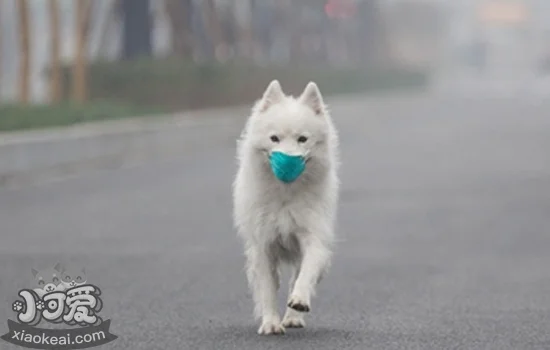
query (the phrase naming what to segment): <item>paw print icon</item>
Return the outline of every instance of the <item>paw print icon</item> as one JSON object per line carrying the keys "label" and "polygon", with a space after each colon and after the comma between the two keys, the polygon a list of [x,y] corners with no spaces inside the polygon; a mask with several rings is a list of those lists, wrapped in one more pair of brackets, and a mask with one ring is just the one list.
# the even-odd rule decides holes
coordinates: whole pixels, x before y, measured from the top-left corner
{"label": "paw print icon", "polygon": [[45,307],[45,305],[43,301],[41,300],[40,300],[36,302],[36,306],[37,310],[41,310],[40,311],[44,309]]}
{"label": "paw print icon", "polygon": [[15,312],[19,312],[23,310],[23,303],[20,301],[15,301],[12,306],[13,311]]}

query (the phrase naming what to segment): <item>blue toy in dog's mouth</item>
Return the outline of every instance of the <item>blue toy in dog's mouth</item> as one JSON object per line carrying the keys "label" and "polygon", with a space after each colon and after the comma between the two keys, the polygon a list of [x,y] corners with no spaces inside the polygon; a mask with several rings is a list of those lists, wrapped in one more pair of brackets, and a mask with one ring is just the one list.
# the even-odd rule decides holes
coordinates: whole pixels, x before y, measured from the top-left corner
{"label": "blue toy in dog's mouth", "polygon": [[271,168],[275,176],[281,181],[286,183],[290,183],[294,181],[302,174],[305,169],[306,162],[304,157],[299,155],[289,155],[282,152],[276,151],[271,153],[270,157],[269,157]]}

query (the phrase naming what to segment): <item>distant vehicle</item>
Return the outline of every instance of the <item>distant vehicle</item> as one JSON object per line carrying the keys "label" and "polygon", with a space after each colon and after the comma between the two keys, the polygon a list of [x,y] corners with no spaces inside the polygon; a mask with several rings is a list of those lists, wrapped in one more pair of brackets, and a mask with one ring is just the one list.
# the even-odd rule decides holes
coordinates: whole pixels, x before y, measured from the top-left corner
{"label": "distant vehicle", "polygon": [[325,7],[325,12],[329,18],[333,18],[348,19],[354,17],[357,13],[357,6],[356,1],[350,0],[327,0]]}

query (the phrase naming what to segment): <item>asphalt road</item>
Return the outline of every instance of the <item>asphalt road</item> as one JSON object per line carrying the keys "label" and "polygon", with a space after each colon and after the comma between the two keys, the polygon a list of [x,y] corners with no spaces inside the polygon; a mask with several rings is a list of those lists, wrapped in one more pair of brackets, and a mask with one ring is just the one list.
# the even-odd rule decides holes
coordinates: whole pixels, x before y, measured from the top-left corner
{"label": "asphalt road", "polygon": [[[341,135],[343,161],[342,176],[343,186],[339,219],[339,243],[330,275],[322,282],[304,330],[288,330],[286,336],[262,337],[256,334],[258,324],[251,319],[252,307],[245,283],[242,250],[231,223],[231,184],[235,170],[234,141],[243,123],[241,118],[232,126],[213,125],[188,131],[205,135],[202,147],[181,150],[181,155],[170,161],[158,161],[130,168],[92,173],[77,178],[20,189],[0,191],[0,333],[7,332],[7,318],[15,318],[11,306],[19,289],[30,286],[31,268],[52,265],[58,261],[82,263],[88,270],[88,281],[102,287],[104,306],[101,316],[112,320],[111,331],[120,337],[102,349],[158,350],[187,349],[430,349],[505,350],[550,349],[550,102],[404,97],[365,101],[357,99],[335,105],[331,108]],[[285,288],[281,290],[281,312],[286,298]],[[0,349],[16,349],[2,341]]]}

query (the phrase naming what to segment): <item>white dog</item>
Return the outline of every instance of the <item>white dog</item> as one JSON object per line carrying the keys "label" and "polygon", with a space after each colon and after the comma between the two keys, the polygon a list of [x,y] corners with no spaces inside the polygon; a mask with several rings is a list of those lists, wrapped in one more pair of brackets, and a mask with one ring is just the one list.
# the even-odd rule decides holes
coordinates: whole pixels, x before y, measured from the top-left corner
{"label": "white dog", "polygon": [[[274,80],[270,83],[261,100],[257,102],[238,142],[238,154],[239,168],[233,185],[235,226],[245,245],[247,278],[253,294],[256,318],[262,318],[258,334],[283,334],[286,327],[300,328],[305,326],[304,313],[310,311],[315,288],[330,265],[339,188],[338,171],[338,139],[336,131],[317,85],[311,81],[300,97],[296,98],[284,94],[278,81]],[[290,289],[286,312],[282,321],[278,312],[276,294],[279,287],[279,267],[283,262],[291,267]]]}

